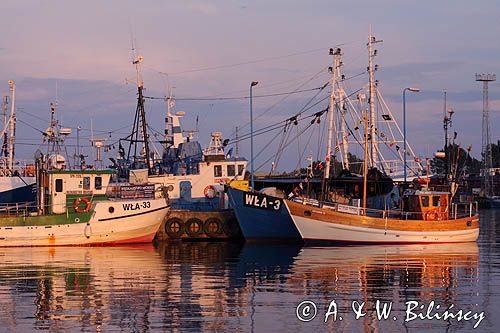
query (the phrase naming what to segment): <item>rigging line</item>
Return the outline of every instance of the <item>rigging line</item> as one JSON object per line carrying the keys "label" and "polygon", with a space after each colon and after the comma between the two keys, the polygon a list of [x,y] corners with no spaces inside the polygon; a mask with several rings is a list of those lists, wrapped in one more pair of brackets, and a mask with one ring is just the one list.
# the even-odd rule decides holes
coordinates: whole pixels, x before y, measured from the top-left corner
{"label": "rigging line", "polygon": [[279,149],[276,153],[274,160],[275,169],[279,163],[279,161],[284,151],[284,146],[289,139],[292,132],[289,126],[289,130],[287,134],[283,133],[282,135],[282,139],[280,143]]}
{"label": "rigging line", "polygon": [[287,138],[284,145],[280,150],[278,157],[276,160],[275,167],[279,162],[279,161],[283,155],[284,152],[286,148],[290,145],[296,140],[309,128],[314,124],[314,123],[315,122],[311,123],[302,130],[302,131],[297,133],[297,134],[291,141],[287,142],[290,136],[292,131],[290,130],[288,134]]}
{"label": "rigging line", "polygon": [[[288,142],[285,145],[282,151],[284,150],[297,139],[297,137],[301,135],[309,129],[313,124],[311,124],[309,123],[304,129]],[[271,160],[272,156],[269,158],[263,163],[257,167],[257,171],[258,170],[261,168]],[[275,168],[277,165],[278,164],[275,164]],[[291,131],[288,132],[291,133]],[[278,161],[279,163],[279,160]]]}
{"label": "rigging line", "polygon": [[[317,105],[322,102],[330,96],[326,96],[320,100],[312,105],[291,117],[290,117],[285,120],[278,123],[277,124],[281,123],[282,122],[286,122],[291,120],[295,120],[299,121],[312,117],[316,116],[317,112],[315,113],[302,118],[299,118],[303,113],[309,110]],[[242,135],[242,137],[251,135],[249,134],[251,133],[246,133]]]}
{"label": "rigging line", "polygon": [[[310,109],[328,98],[330,97],[328,96],[327,96],[323,98],[319,101],[313,104],[308,107],[306,107],[308,103],[312,102],[317,95],[327,87],[330,83],[328,80],[327,83],[322,86],[320,90],[301,110],[298,114],[300,114]],[[254,120],[256,120],[268,112],[277,105],[287,99],[290,95],[287,95],[281,99],[262,112],[262,113],[255,117]],[[320,71],[319,71],[315,74],[308,80],[297,87],[297,89],[301,88],[303,86],[314,79],[323,72],[323,70],[327,67],[322,67]],[[240,127],[242,129],[248,126],[249,122],[246,123],[246,124]],[[353,95],[351,94],[346,96],[345,95],[344,99],[348,98]],[[359,89],[352,94],[354,94],[360,91],[362,89]]]}
{"label": "rigging line", "polygon": [[[254,131],[254,136],[257,135],[263,134],[264,133],[260,133],[256,134],[255,132],[258,132],[271,127],[276,126],[284,122],[286,123],[287,122],[292,119],[296,118],[297,121],[299,121],[314,117],[319,113],[317,112],[315,113],[304,117],[302,118],[298,118],[301,114],[315,106],[326,99],[330,97],[329,96],[325,96],[324,98],[310,106],[306,109],[302,111],[295,116],[288,118],[285,120],[263,128],[264,129],[259,129],[258,131]],[[234,139],[230,139],[230,143],[232,143],[239,142],[247,139],[250,138],[251,134],[250,133],[246,133],[244,134],[238,138],[238,141]],[[345,96],[341,99],[347,99],[351,96],[362,90],[362,88],[348,95]],[[329,111],[324,111],[327,112]],[[350,130],[349,126],[348,127]]]}
{"label": "rigging line", "polygon": [[[387,147],[389,152],[391,152],[397,159],[399,156],[399,160],[401,158],[398,154],[391,149],[389,148],[392,148],[388,146],[386,142],[383,142],[383,144]],[[416,171],[410,166],[407,165],[407,169],[409,169],[417,178],[421,179],[421,177],[418,173],[418,170]],[[378,134],[377,135],[378,137]]]}
{"label": "rigging line", "polygon": [[25,109],[18,109],[17,112],[24,113],[37,119],[42,121],[46,123],[50,120],[47,119],[44,119],[36,115],[24,110]]}
{"label": "rigging line", "polygon": [[[327,109],[320,111],[304,117],[300,118],[297,116],[291,117],[277,123],[268,126],[258,130],[254,132],[253,136],[260,135],[276,129],[281,128],[283,122],[285,126],[288,126],[292,124],[292,122],[297,121],[297,122],[308,119],[308,118],[317,117],[324,113],[324,112],[328,112],[325,110]],[[238,137],[238,140],[234,139],[230,139],[229,143],[233,143],[245,140],[251,137],[251,133],[246,133],[243,135]]]}
{"label": "rigging line", "polygon": [[325,83],[317,93],[305,104],[299,112],[300,115],[316,97],[331,83],[327,81],[327,83]]}
{"label": "rigging line", "polygon": [[[273,128],[271,128],[265,131],[259,132],[258,134],[254,134],[254,138],[255,136],[259,136],[278,129],[281,129],[283,125],[278,125],[280,126],[276,126]],[[227,144],[235,144],[235,143],[249,139],[252,136],[248,136],[243,138],[238,138],[238,140],[231,141]]]}
{"label": "rigging line", "polygon": [[[148,68],[152,69],[163,75],[177,75],[196,72],[215,70],[240,66],[258,63],[268,61],[281,59],[295,56],[317,52],[325,49],[323,48],[315,49],[293,53],[281,56],[268,57],[249,61],[224,65],[219,65],[199,68],[168,73],[163,71],[159,71],[153,68],[149,67]],[[341,46],[347,43],[343,43],[336,46]]]}
{"label": "rigging line", "polygon": [[20,119],[17,119],[17,121],[37,131],[44,135],[45,135],[45,132],[41,130],[39,130],[39,129],[24,121]]}
{"label": "rigging line", "polygon": [[254,160],[258,158],[267,148],[271,146],[271,144],[281,133],[281,131],[280,131],[265,145],[264,146],[257,154],[257,155],[254,156]]}
{"label": "rigging line", "polygon": [[[131,127],[129,126],[131,125],[127,125],[114,130],[99,130],[93,129],[93,130],[85,128],[80,128],[81,131],[91,131],[103,133],[114,133],[123,129]],[[18,108],[17,112],[19,112],[24,113],[33,117],[46,123],[49,122],[49,119],[44,119],[27,111]],[[79,128],[77,127],[66,126],[64,127],[69,128],[77,130]],[[127,134],[125,133],[116,133],[119,134]],[[21,120],[17,119],[18,121],[22,122]]]}
{"label": "rigging line", "polygon": [[[286,120],[276,123],[274,124],[279,124],[285,121],[285,122],[292,119],[296,119],[298,121],[302,120],[316,116],[317,113],[312,114],[307,116],[303,118],[298,118],[301,114],[309,110],[325,100],[331,96],[325,96],[325,97],[296,114],[295,116],[287,118]],[[343,100],[347,99],[358,92],[362,90],[362,88],[348,95],[345,96],[341,99]],[[250,133],[246,133],[241,136],[241,138],[250,136]],[[270,127],[275,125],[269,125],[271,126],[265,127],[266,128]],[[336,105],[338,102],[337,100]],[[327,112],[329,111],[324,111]]]}
{"label": "rigging line", "polygon": [[[309,146],[311,139],[313,135],[311,134],[308,139],[305,146],[304,147],[303,151],[300,153],[299,151],[299,157],[297,167],[298,170],[300,167],[300,160],[301,162],[304,156],[305,152]],[[312,159],[312,156],[311,157]]]}
{"label": "rigging line", "polygon": [[[305,75],[301,75],[300,77],[294,77],[290,79],[283,81],[277,81],[269,83],[267,82],[262,82],[259,86],[262,91],[275,86],[283,86],[285,83],[287,86],[305,78],[309,78],[309,77],[314,74],[309,73]],[[223,95],[228,95],[236,93],[241,93],[246,92],[248,91],[247,87],[246,89],[242,89],[234,90],[227,92],[211,94],[209,95],[199,97],[201,98],[214,98]],[[162,78],[165,76],[161,76]]]}
{"label": "rigging line", "polygon": [[[254,120],[256,120],[263,116],[279,104],[286,100],[291,94],[289,94],[284,96],[284,97],[277,101],[254,118]],[[323,67],[322,69],[315,74],[308,80],[299,85],[295,90],[298,90],[313,80],[323,72],[326,67]],[[244,128],[248,126],[250,122],[248,122],[241,128]]]}
{"label": "rigging line", "polygon": [[[228,100],[240,100],[249,99],[251,96],[237,96],[235,97],[197,97],[175,98],[176,101],[207,101]],[[271,94],[257,95],[253,95],[252,98],[257,98],[272,97],[299,93],[312,91],[324,89],[321,87],[316,87],[316,88],[297,90],[289,92],[277,93]],[[168,98],[162,97],[143,96],[144,98],[154,100],[161,100],[166,101]]]}

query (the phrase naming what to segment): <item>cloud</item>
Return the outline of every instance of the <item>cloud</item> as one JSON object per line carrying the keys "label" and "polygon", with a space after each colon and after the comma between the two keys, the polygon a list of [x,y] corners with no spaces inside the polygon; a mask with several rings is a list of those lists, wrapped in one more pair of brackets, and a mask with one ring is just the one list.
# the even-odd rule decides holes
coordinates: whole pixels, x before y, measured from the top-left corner
{"label": "cloud", "polygon": [[201,0],[192,0],[187,3],[187,7],[191,10],[195,12],[200,13],[204,15],[213,15],[217,14],[218,11],[216,6],[212,2],[208,2]]}

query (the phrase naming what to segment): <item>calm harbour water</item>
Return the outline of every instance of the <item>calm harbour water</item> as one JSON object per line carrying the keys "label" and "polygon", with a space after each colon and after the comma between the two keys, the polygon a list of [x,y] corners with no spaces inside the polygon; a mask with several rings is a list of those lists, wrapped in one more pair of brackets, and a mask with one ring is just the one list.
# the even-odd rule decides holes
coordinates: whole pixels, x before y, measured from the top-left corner
{"label": "calm harbour water", "polygon": [[[275,245],[224,243],[175,243],[139,246],[84,248],[67,247],[53,248],[0,248],[0,332],[24,332],[36,330],[95,332],[123,331],[127,332],[164,331],[292,332],[297,331],[355,332],[428,331],[444,332],[467,331],[497,331],[500,326],[500,234],[496,231],[500,226],[500,211],[486,210],[481,215],[481,234],[477,244],[337,247],[302,247]],[[406,302],[417,301],[426,306],[433,300],[442,307],[441,312],[453,304],[452,312],[462,309],[476,313],[484,312],[484,318],[476,330],[472,329],[477,320],[416,320],[405,322]],[[317,316],[309,322],[299,321],[296,316],[297,305],[305,300],[313,301],[317,308]],[[392,310],[388,320],[378,320],[374,309],[377,300],[392,303]],[[353,301],[364,302],[366,315],[356,320],[351,306]],[[324,323],[327,308],[333,299],[337,307],[337,321],[332,316]],[[302,308],[298,313],[311,313]]]}

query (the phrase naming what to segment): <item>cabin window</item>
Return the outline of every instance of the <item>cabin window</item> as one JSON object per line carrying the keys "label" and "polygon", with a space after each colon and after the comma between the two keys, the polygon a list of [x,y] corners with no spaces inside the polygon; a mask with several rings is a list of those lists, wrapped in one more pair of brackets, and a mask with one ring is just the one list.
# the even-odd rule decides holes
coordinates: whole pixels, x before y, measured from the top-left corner
{"label": "cabin window", "polygon": [[227,165],[227,176],[230,177],[234,177],[235,175],[236,170],[235,169],[235,165]]}
{"label": "cabin window", "polygon": [[421,199],[422,207],[429,207],[429,197],[427,196],[422,196]]}
{"label": "cabin window", "polygon": [[214,177],[222,177],[222,166],[220,165],[215,165],[214,168]]}
{"label": "cabin window", "polygon": [[238,176],[242,176],[243,174],[244,169],[244,165],[240,164],[239,166],[238,164]]}
{"label": "cabin window", "polygon": [[55,182],[55,191],[58,192],[62,192],[63,190],[63,180],[61,179],[56,179]]}
{"label": "cabin window", "polygon": [[438,207],[441,206],[441,197],[439,196],[433,196],[432,198],[432,202],[434,207]]}
{"label": "cabin window", "polygon": [[83,177],[83,189],[86,190],[90,190],[90,177]]}
{"label": "cabin window", "polygon": [[102,177],[95,177],[95,189],[97,190],[101,190],[102,188]]}

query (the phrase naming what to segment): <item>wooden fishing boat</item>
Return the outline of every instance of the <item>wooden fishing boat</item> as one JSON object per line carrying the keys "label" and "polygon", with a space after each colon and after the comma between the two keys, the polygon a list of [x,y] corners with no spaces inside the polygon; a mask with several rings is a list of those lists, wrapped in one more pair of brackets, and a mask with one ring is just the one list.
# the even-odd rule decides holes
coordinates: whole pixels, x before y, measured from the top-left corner
{"label": "wooden fishing boat", "polygon": [[305,201],[300,202],[285,200],[295,225],[304,241],[321,241],[345,243],[440,243],[477,241],[479,233],[479,218],[476,207],[473,203],[463,204],[449,203],[449,194],[444,192],[426,191],[416,191],[404,198],[408,208],[404,210],[386,210],[364,209],[360,207],[329,203],[313,205]]}

